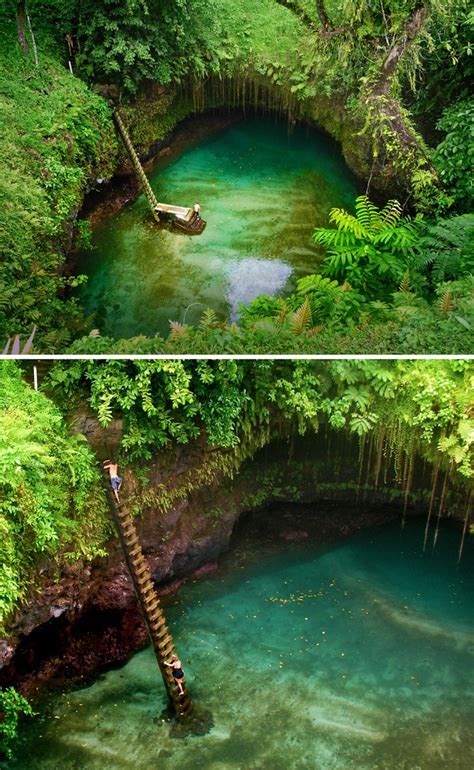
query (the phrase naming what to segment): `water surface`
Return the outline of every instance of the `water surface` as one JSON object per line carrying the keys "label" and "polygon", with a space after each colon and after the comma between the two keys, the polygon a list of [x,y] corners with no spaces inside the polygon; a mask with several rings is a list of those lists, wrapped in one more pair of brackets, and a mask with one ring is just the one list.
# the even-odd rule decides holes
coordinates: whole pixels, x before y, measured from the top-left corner
{"label": "water surface", "polygon": [[213,307],[221,319],[237,317],[239,303],[249,303],[257,294],[289,291],[297,278],[316,270],[322,256],[310,238],[315,226],[326,224],[329,209],[334,206],[351,206],[357,193],[353,176],[346,165],[335,141],[313,129],[298,124],[290,135],[285,121],[260,117],[239,122],[190,148],[165,168],[158,168],[148,176],[159,201],[186,206],[200,202],[207,227],[202,236],[177,235],[158,228],[153,223],[144,196],[94,229],[92,251],[81,255],[78,269],[90,278],[79,294],[86,313],[96,312],[96,323],[102,334],[120,338],[160,333],[167,337],[170,319],[196,324],[206,307]]}
{"label": "water surface", "polygon": [[422,553],[423,526],[411,521],[402,532],[397,524],[382,526],[323,549],[317,542],[289,543],[240,537],[215,574],[184,587],[168,615],[194,699],[213,713],[214,725],[208,735],[177,739],[170,736],[170,725],[160,717],[166,701],[151,650],[137,653],[125,667],[102,675],[92,686],[53,698],[48,714],[27,729],[15,765],[18,770],[70,768],[76,770],[128,769],[202,770],[375,770],[464,770],[474,765],[472,745],[472,602],[473,574],[470,547],[460,568],[456,564],[459,535],[451,531],[442,531],[436,552]]}

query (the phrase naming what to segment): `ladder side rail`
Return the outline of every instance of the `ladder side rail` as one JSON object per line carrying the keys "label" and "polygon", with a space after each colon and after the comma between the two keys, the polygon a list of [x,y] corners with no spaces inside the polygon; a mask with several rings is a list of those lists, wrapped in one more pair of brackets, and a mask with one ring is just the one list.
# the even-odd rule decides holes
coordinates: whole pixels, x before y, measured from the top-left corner
{"label": "ladder side rail", "polygon": [[141,184],[150,206],[153,211],[158,204],[158,201],[155,195],[139,159],[138,155],[135,150],[128,134],[127,130],[118,110],[114,110],[114,118],[121,137],[133,166],[135,172]]}

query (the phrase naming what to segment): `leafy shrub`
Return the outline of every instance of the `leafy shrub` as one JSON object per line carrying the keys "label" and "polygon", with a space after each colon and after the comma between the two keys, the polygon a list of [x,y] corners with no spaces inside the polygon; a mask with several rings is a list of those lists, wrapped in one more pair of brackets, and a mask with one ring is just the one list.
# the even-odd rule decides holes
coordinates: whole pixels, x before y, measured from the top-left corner
{"label": "leafy shrub", "polygon": [[436,284],[470,274],[474,274],[474,214],[465,214],[460,216],[439,220],[435,223],[427,226],[426,233],[422,236],[418,245],[418,265],[425,269],[429,268],[431,281]]}
{"label": "leafy shrub", "polygon": [[437,124],[437,128],[446,133],[444,140],[437,146],[434,156],[434,161],[439,173],[442,182],[450,194],[452,194],[458,206],[465,210],[471,209],[474,202],[474,138],[473,134],[474,116],[474,99],[460,101],[446,109]]}
{"label": "leafy shrub", "polygon": [[17,738],[19,721],[21,716],[33,716],[34,712],[29,702],[12,687],[4,689],[0,687],[0,757],[5,756],[10,759],[13,755],[12,746]]}

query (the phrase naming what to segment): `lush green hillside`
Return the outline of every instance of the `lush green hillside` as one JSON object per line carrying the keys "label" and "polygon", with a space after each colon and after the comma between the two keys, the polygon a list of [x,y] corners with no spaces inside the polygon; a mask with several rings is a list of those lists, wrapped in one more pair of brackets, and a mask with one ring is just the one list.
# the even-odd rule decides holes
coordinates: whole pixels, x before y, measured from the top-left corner
{"label": "lush green hillside", "polygon": [[94,456],[82,435],[70,435],[61,412],[55,404],[25,382],[17,365],[13,363],[2,362],[0,369],[0,529],[2,548],[2,567],[0,575],[0,628],[4,627],[5,620],[20,601],[25,599],[32,584],[39,579],[34,570],[39,562],[51,559],[59,565],[85,557],[89,559],[103,552],[101,547],[110,529],[104,514],[105,500],[100,488]]}

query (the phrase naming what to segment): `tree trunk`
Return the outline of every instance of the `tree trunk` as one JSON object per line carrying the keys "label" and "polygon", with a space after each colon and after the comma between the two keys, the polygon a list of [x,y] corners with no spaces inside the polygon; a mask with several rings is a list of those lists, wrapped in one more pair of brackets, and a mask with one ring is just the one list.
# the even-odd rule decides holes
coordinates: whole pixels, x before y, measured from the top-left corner
{"label": "tree trunk", "polygon": [[332,24],[329,19],[325,7],[324,0],[316,0],[316,4],[317,12],[319,19],[325,32],[329,32],[332,28]]}
{"label": "tree trunk", "polygon": [[27,21],[26,16],[26,5],[25,0],[18,0],[16,13],[17,21],[18,39],[25,56],[28,56],[29,52],[28,42],[27,44],[25,29]]}
{"label": "tree trunk", "polygon": [[405,25],[402,36],[392,47],[388,53],[382,65],[379,80],[374,90],[374,94],[387,94],[389,89],[391,79],[395,73],[402,57],[416,38],[421,30],[425,21],[427,14],[427,8],[424,6],[418,6],[414,11],[412,15]]}

